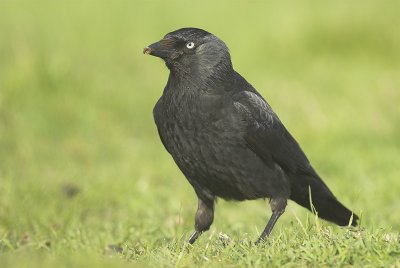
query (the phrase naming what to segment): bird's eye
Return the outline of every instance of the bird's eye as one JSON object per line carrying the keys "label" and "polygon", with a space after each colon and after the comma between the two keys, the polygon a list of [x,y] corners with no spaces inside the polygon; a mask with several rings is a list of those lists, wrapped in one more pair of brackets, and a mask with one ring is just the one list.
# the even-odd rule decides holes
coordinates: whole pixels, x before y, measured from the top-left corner
{"label": "bird's eye", "polygon": [[187,48],[189,49],[193,49],[195,45],[194,44],[193,42],[188,42],[186,45]]}

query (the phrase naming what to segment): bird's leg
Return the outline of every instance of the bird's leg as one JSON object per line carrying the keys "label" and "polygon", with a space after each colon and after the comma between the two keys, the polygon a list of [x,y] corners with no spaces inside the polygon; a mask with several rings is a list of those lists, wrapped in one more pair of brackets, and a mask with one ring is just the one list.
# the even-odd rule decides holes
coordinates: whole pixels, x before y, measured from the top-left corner
{"label": "bird's leg", "polygon": [[195,218],[195,230],[191,236],[190,237],[188,243],[193,244],[200,235],[202,232],[207,231],[210,227],[213,221],[214,215],[214,199],[212,199],[204,197],[199,197],[198,200],[198,207]]}
{"label": "bird's leg", "polygon": [[259,243],[264,241],[266,237],[270,234],[275,224],[280,216],[284,213],[286,205],[287,205],[287,199],[285,198],[279,197],[277,198],[271,198],[270,201],[270,205],[272,210],[272,214],[263,232],[256,242],[256,244],[260,244]]}

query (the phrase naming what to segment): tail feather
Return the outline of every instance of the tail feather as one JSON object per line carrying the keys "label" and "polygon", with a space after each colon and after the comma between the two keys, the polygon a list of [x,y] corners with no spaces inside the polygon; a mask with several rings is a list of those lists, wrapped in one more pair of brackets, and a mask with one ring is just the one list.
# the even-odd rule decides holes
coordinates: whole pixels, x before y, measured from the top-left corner
{"label": "tail feather", "polygon": [[351,220],[351,226],[356,226],[359,219],[359,217],[339,202],[329,189],[317,175],[317,177],[308,175],[294,175],[292,182],[292,190],[290,199],[311,211],[315,210],[320,218],[333,222],[340,226],[348,226]]}

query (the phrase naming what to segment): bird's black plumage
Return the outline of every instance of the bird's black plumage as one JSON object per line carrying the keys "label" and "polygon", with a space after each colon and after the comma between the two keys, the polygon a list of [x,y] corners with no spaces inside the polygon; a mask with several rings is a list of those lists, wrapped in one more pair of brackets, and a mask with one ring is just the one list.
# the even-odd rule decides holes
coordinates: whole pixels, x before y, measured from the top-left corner
{"label": "bird's black plumage", "polygon": [[311,210],[310,199],[311,191],[312,203],[320,217],[344,226],[349,224],[356,225],[358,217],[340,203],[315,171],[299,145],[287,130],[266,101],[244,78],[233,69],[228,48],[219,38],[203,30],[194,28],[184,28],[168,34],[160,41],[145,48],[143,52],[163,58],[170,72],[167,84],[161,97],[154,108],[154,117],[162,143],[193,187],[198,197],[199,205],[195,220],[195,231],[190,240],[192,244],[201,232],[208,230],[213,221],[214,203],[217,197],[229,200],[246,200],[262,198],[269,198],[273,214],[260,239],[263,240],[271,231],[276,221],[284,211],[288,199],[292,199],[299,204]]}

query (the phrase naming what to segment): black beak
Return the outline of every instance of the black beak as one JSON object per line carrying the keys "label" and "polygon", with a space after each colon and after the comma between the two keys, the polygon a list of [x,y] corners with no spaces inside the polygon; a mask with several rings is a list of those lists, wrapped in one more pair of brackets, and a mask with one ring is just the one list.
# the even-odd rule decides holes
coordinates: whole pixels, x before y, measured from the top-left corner
{"label": "black beak", "polygon": [[148,46],[143,49],[143,53],[162,58],[163,59],[171,58],[171,57],[175,52],[175,48],[174,50],[175,45],[175,41],[173,39],[169,38],[165,38],[157,42],[152,44]]}

